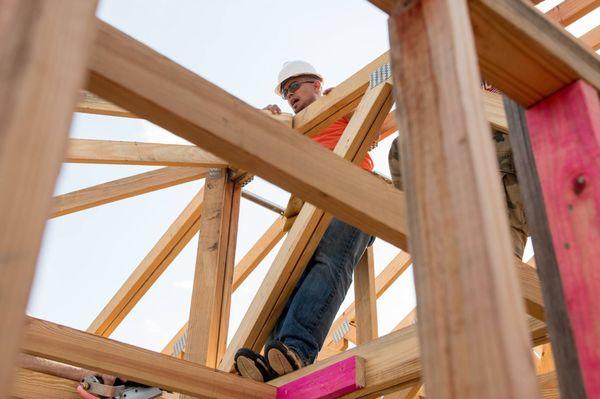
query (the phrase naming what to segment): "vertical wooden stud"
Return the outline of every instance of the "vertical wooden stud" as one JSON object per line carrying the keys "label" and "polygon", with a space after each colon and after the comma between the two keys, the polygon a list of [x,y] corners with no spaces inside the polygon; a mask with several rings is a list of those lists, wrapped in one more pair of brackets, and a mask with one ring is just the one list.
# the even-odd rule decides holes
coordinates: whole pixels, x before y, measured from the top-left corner
{"label": "vertical wooden stud", "polygon": [[185,355],[186,359],[215,369],[226,348],[231,298],[233,273],[241,188],[229,179],[228,169],[211,169],[205,183],[204,206],[201,222],[196,268],[195,272]]}
{"label": "vertical wooden stud", "polygon": [[66,147],[71,117],[85,74],[85,69],[95,30],[94,19],[96,0],[8,0],[0,2],[0,125],[0,318],[4,326],[0,330],[0,399],[9,396],[14,361],[20,344],[26,308],[45,222],[49,214],[52,193]]}
{"label": "vertical wooden stud", "polygon": [[525,321],[525,312],[513,264],[505,205],[502,198],[489,127],[484,114],[474,42],[466,0],[414,0],[397,3],[390,18],[390,37],[395,96],[397,101],[396,116],[401,134],[400,138],[409,218],[410,248],[413,257],[424,379],[428,396],[435,398],[539,398]]}
{"label": "vertical wooden stud", "polygon": [[355,269],[354,276],[355,303],[357,332],[356,344],[359,345],[372,340],[378,337],[378,325],[376,299],[377,300],[375,284],[374,261],[373,247],[369,246]]}

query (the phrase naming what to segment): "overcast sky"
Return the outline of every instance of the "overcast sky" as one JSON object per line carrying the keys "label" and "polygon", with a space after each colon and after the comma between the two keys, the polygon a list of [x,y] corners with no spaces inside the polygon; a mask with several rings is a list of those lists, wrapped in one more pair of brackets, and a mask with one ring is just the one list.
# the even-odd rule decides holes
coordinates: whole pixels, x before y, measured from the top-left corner
{"label": "overcast sky", "polygon": [[[100,18],[122,30],[255,107],[274,103],[291,113],[288,106],[272,92],[282,62],[297,59],[309,60],[325,77],[325,87],[335,86],[388,49],[386,16],[365,0],[294,1],[272,0],[242,0],[222,2],[193,0],[101,0],[98,12]],[[96,316],[204,183],[196,181],[54,219],[48,222],[38,263],[38,269],[28,311],[31,315],[84,330]],[[114,333],[111,338],[159,351],[187,320],[197,245],[195,237]],[[186,142],[143,120],[81,114],[74,115],[71,137],[114,140],[177,143]],[[54,194],[60,194],[154,169],[150,167],[102,165],[64,164]],[[408,269],[378,302],[380,334],[388,333],[415,305],[412,270]],[[236,259],[240,259],[277,217],[273,213],[242,199]],[[229,336],[233,335],[274,257],[279,245],[233,295]],[[258,178],[245,188],[284,206],[287,200],[287,193]],[[375,244],[376,272],[380,271],[400,250],[378,239]],[[387,156],[391,137],[371,152],[379,172],[389,175]],[[586,18],[587,22],[571,26],[572,33],[579,36],[600,22],[600,9]],[[343,308],[354,299],[352,287]]]}

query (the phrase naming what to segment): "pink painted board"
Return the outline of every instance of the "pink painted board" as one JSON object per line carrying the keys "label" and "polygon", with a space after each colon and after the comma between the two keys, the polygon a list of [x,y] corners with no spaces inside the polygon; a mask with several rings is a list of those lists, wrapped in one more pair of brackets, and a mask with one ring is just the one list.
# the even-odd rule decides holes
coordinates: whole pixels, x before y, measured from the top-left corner
{"label": "pink painted board", "polygon": [[526,114],[532,148],[541,186],[553,243],[556,254],[564,297],[586,393],[588,398],[600,398],[600,100],[595,89],[583,81],[576,81],[529,109]]}
{"label": "pink painted board", "polygon": [[356,356],[353,356],[290,382],[277,388],[277,399],[333,399],[357,390],[364,387],[365,383],[364,359]]}

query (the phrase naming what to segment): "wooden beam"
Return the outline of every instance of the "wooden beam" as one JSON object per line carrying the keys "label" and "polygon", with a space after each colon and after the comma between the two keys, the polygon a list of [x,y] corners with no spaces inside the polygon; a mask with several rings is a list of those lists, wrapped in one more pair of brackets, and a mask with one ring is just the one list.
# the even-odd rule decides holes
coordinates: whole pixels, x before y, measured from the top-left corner
{"label": "wooden beam", "polygon": [[468,2],[476,42],[480,68],[484,79],[520,104],[527,107],[534,104],[560,89],[567,84],[579,79],[585,80],[596,88],[600,88],[600,58],[590,50],[581,45],[577,39],[546,18],[542,13],[522,0],[474,0]]}
{"label": "wooden beam", "polygon": [[275,386],[281,386],[321,369],[353,356],[358,356],[365,359],[366,369],[366,387],[346,397],[355,398],[368,396],[375,397],[377,393],[394,388],[400,388],[409,387],[419,383],[421,376],[421,366],[419,358],[419,345],[416,325],[390,334],[356,347],[341,354],[334,356],[273,380],[268,383]]}
{"label": "wooden beam", "polygon": [[[508,126],[502,100],[502,95],[485,90],[481,90],[483,98],[485,112],[488,121],[493,128],[506,132],[508,132]],[[394,110],[387,115],[380,132],[379,141],[384,139],[398,130],[398,128],[394,115]]]}
{"label": "wooden beam", "polygon": [[415,399],[421,389],[422,385],[418,384],[417,385],[404,389],[389,393],[385,394],[383,398],[386,399]]}
{"label": "wooden beam", "polygon": [[538,319],[538,320],[545,321],[544,303],[539,278],[536,269],[526,264],[515,258],[514,263],[516,267],[517,275],[527,314]]}
{"label": "wooden beam", "polygon": [[52,218],[65,215],[87,209],[124,199],[203,178],[208,172],[207,168],[175,167],[167,167],[93,186],[54,197],[51,216]]}
{"label": "wooden beam", "polygon": [[[596,90],[584,82],[580,81],[566,87],[547,99],[526,111],[531,148],[537,171],[550,232],[552,248],[556,256],[558,271],[558,281],[547,281],[542,270],[552,265],[543,264],[541,259],[537,257],[537,265],[544,289],[549,291],[544,297],[552,295],[563,301],[567,319],[562,312],[552,316],[562,328],[553,335],[553,347],[561,352],[566,350],[573,351],[577,358],[578,367],[566,373],[573,374],[580,370],[584,390],[588,398],[600,396],[600,351],[597,345],[600,340],[600,316],[597,311],[599,301],[597,291],[600,286],[600,275],[597,271],[600,247],[588,244],[600,241],[600,191],[597,187],[600,177],[600,100]],[[559,375],[563,373],[562,364],[557,355],[557,368]],[[572,334],[564,334],[564,329],[570,329]],[[549,307],[548,312],[555,311]]]}
{"label": "wooden beam", "polygon": [[580,40],[595,51],[600,49],[600,25],[596,26],[596,27],[589,31],[579,38]]}
{"label": "wooden beam", "polygon": [[[347,351],[270,381],[269,385],[280,386],[352,356],[358,356],[365,359],[366,369],[366,387],[349,395],[344,396],[345,399],[356,398],[373,398],[379,394],[383,394],[415,386],[421,383],[422,373],[419,344],[416,324],[386,335],[370,342]],[[530,335],[534,345],[548,342],[548,338],[545,324],[533,318],[528,319]],[[493,341],[495,337],[489,339]]]}
{"label": "wooden beam", "polygon": [[[525,313],[514,269],[505,267],[513,262],[506,211],[498,177],[498,168],[489,134],[489,126],[484,115],[473,35],[469,28],[467,0],[411,1],[390,17],[390,38],[397,118],[403,133],[400,137],[410,230],[410,248],[415,264],[414,273],[426,390],[431,397],[494,398],[535,398],[539,393],[527,340]],[[495,340],[489,342],[489,331],[494,331]]]}
{"label": "wooden beam", "polygon": [[550,372],[538,376],[538,381],[540,386],[543,399],[557,399],[564,398],[564,396],[561,396],[560,393],[557,376],[555,372]]}
{"label": "wooden beam", "polygon": [[[569,74],[573,77],[563,83],[568,83],[580,76],[589,81],[597,87],[599,82],[597,60],[593,61],[594,55],[587,52],[581,52],[571,36],[565,32],[539,21],[540,12],[520,0],[492,1],[472,2],[476,7],[486,8],[492,5],[496,7],[493,12],[503,9],[501,21],[486,29],[507,29],[497,34],[505,36],[496,38],[488,32],[480,31],[479,27],[487,22],[485,17],[473,16],[477,40],[481,42],[480,57],[494,57],[494,61],[481,66],[485,78],[516,99],[516,94],[504,87],[508,85],[530,82],[526,78],[518,82],[508,82],[508,76],[499,69],[508,67],[505,55],[510,51],[517,51],[521,53],[519,59],[525,57],[522,64],[511,58],[511,74],[522,75],[535,80],[534,85],[549,94],[563,85],[559,83],[554,90],[543,87],[544,78],[538,73],[553,74],[554,81]],[[600,0],[566,0],[548,12],[546,16],[551,20],[565,26],[573,22],[599,6]],[[372,3],[385,12],[390,13],[395,4],[400,3],[396,0],[371,0]],[[525,100],[529,95],[536,96],[538,101],[545,95],[524,93],[531,88],[514,87],[513,90],[522,90],[525,102],[533,103],[537,100]],[[561,45],[552,54],[546,54],[548,49],[552,49],[553,41],[556,36]],[[496,74],[500,80],[507,79],[506,83],[495,83],[488,77]],[[552,71],[545,71],[548,62],[556,68]],[[534,46],[539,53],[532,51],[532,47],[525,43],[534,41]],[[536,62],[535,58],[552,57],[552,61],[540,60]],[[514,36],[520,36],[513,40],[507,40],[509,33]],[[521,15],[520,20],[510,19],[515,15]],[[593,47],[600,44],[600,40],[594,40]],[[506,50],[499,51],[499,45],[507,47]],[[581,65],[577,65],[579,56],[582,56]],[[481,6],[477,3],[487,3]],[[532,4],[541,2],[536,0]]]}
{"label": "wooden beam", "polygon": [[[17,399],[81,399],[81,396],[75,391],[80,382],[72,380],[21,368],[16,371],[15,379],[12,392],[10,393],[12,398]],[[176,399],[174,394],[163,392],[160,398],[165,399]]]}
{"label": "wooden beam", "polygon": [[[517,270],[518,277],[526,308],[528,314],[536,318],[541,321],[545,321],[544,308],[539,280],[535,269],[515,259],[514,263]],[[385,291],[408,267],[413,262],[408,254],[401,252],[390,263],[377,277],[375,281],[375,285],[376,297],[379,298]],[[336,353],[332,350],[337,346],[333,339],[334,332],[340,330],[345,322],[349,323],[351,328],[356,316],[355,309],[355,303],[351,303],[348,307],[334,322],[325,340],[322,352],[319,355],[319,360],[330,356]],[[416,309],[409,313],[401,323],[394,328],[394,331],[412,324],[416,318]],[[345,335],[350,341],[355,342],[350,338],[350,332]]]}
{"label": "wooden beam", "polygon": [[565,0],[544,14],[545,16],[562,26],[567,26],[584,16],[598,7],[600,7],[600,0]]}
{"label": "wooden beam", "polygon": [[233,166],[260,176],[352,225],[402,248],[406,246],[405,231],[405,216],[402,209],[403,193],[389,186],[380,179],[336,156],[321,146],[246,104],[105,23],[98,21],[99,31],[90,67],[89,89],[100,96],[145,118],[222,158],[231,161]]}
{"label": "wooden beam", "polygon": [[33,355],[94,370],[98,372],[117,376],[166,390],[194,396],[198,398],[228,398],[235,399],[252,398],[275,399],[275,388],[228,373],[221,372],[193,363],[73,329],[52,323],[28,317],[24,336],[23,352]]}
{"label": "wooden beam", "polygon": [[375,280],[374,267],[374,257],[372,245],[367,249],[355,269],[354,274],[354,285],[356,314],[357,336],[356,344],[362,344],[378,337],[378,328]]}
{"label": "wooden beam", "polygon": [[[388,14],[392,14],[395,7],[400,8],[405,5],[398,5],[402,2],[399,0],[370,0],[368,1],[377,7],[382,11]],[[542,2],[544,0],[529,0],[532,4],[536,5]],[[568,2],[571,0],[567,0],[564,2]]]}
{"label": "wooden beam", "polygon": [[[561,398],[558,386],[558,382],[556,377],[556,373],[552,372],[538,375],[537,379],[541,392],[541,398],[546,399],[559,399]],[[417,385],[411,389],[395,392],[390,395],[385,395],[384,399],[425,399],[426,397],[423,386]]]}
{"label": "wooden beam", "polygon": [[[112,116],[116,116],[138,118],[136,115],[105,100],[86,90],[82,90],[80,100],[75,111],[85,113]],[[290,113],[273,114],[269,111],[261,110],[265,114],[289,127],[292,127],[293,121],[293,117]]]}
{"label": "wooden beam", "polygon": [[216,168],[224,168],[228,166],[226,162],[215,156],[195,146],[170,144],[133,142],[80,139],[70,139],[67,155],[64,162],[98,164],[144,165],[155,166],[182,166]]}
{"label": "wooden beam", "polygon": [[[333,217],[311,204],[306,203],[295,221],[270,269],[231,342],[218,369],[227,371],[232,370],[235,352],[242,347],[260,350],[276,323],[279,316]],[[390,83],[383,83],[367,92],[338,142],[333,152],[338,156],[354,163],[361,163],[369,147],[376,137],[379,129],[392,104],[391,87]]]}
{"label": "wooden beam", "polygon": [[492,128],[506,132],[508,131],[508,125],[506,120],[506,116],[503,105],[502,100],[502,95],[485,90],[481,90],[483,98],[484,109],[486,117]]}
{"label": "wooden beam", "polygon": [[14,384],[9,396],[17,399],[82,399],[76,391],[78,382],[33,371],[20,368],[16,370]]}
{"label": "wooden beam", "polygon": [[539,376],[539,374],[545,374],[550,372],[554,372],[556,369],[554,362],[554,359],[552,351],[551,344],[547,343],[549,344],[544,344],[538,347],[539,359],[536,365],[536,372]]}
{"label": "wooden beam", "polygon": [[205,183],[206,189],[203,213],[201,224],[189,319],[187,341],[184,359],[215,369],[225,350],[227,338],[232,289],[232,284],[237,233],[241,188],[229,179],[228,170],[212,169]]}
{"label": "wooden beam", "polygon": [[75,109],[75,112],[104,115],[113,116],[136,118],[138,117],[130,112],[107,101],[86,90],[82,90],[81,92],[79,101]]}
{"label": "wooden beam", "polygon": [[66,146],[72,111],[85,76],[85,68],[95,31],[93,16],[97,3],[93,0],[37,0],[33,1],[5,1],[0,4],[0,104],[0,268],[0,318],[7,327],[0,330],[0,399],[6,398],[10,390],[13,366],[21,339],[24,316],[46,219],[49,211],[52,193]]}
{"label": "wooden beam", "polygon": [[560,282],[560,277],[557,257],[554,249],[544,200],[538,172],[534,157],[526,119],[525,111],[517,104],[505,96],[504,100],[511,132],[510,137],[513,149],[515,164],[521,184],[525,207],[528,218],[528,223],[536,256],[536,266],[542,283],[542,293],[548,309],[547,320],[549,330],[560,337],[560,344],[554,348],[554,356],[557,367],[561,370],[558,374],[560,385],[565,395],[573,395],[577,398],[585,398],[581,370],[578,363],[577,353],[574,349],[574,340]]}
{"label": "wooden beam", "polygon": [[[255,244],[237,264],[234,269],[234,273],[232,287],[234,293],[250,274],[260,263],[285,234],[282,229],[285,221],[285,218],[278,218]],[[176,344],[181,340],[187,340],[183,336],[187,334],[187,329],[188,323],[186,323],[175,335],[163,349],[161,353],[170,354],[177,356],[182,355],[180,350],[175,351]]]}
{"label": "wooden beam", "polygon": [[277,388],[277,399],[330,399],[337,398],[355,391],[365,386],[365,360],[357,356],[353,356],[336,363],[290,382]]}
{"label": "wooden beam", "polygon": [[204,188],[202,188],[193,198],[153,247],[90,325],[86,331],[108,338],[166,269],[197,232],[200,226],[200,217],[203,207]]}

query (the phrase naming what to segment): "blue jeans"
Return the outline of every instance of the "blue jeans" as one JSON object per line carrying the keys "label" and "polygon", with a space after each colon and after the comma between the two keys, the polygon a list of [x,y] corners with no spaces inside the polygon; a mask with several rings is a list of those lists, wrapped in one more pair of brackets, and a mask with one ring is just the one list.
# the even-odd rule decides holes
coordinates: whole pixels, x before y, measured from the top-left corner
{"label": "blue jeans", "polygon": [[279,340],[292,349],[300,356],[305,365],[313,363],[317,356],[323,344],[328,332],[352,282],[354,268],[359,261],[367,247],[372,244],[375,238],[358,229],[334,218],[325,233],[286,305],[273,331],[269,340]]}

